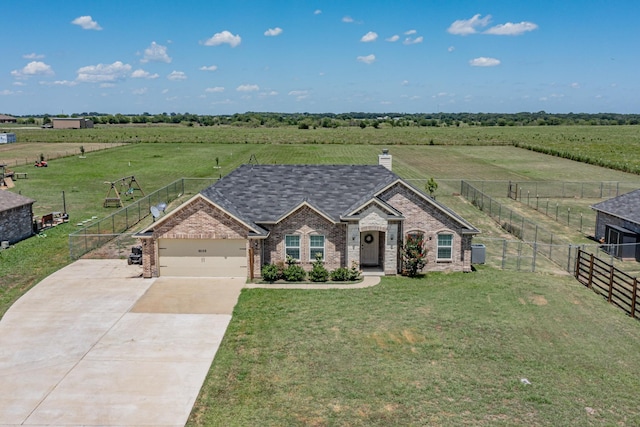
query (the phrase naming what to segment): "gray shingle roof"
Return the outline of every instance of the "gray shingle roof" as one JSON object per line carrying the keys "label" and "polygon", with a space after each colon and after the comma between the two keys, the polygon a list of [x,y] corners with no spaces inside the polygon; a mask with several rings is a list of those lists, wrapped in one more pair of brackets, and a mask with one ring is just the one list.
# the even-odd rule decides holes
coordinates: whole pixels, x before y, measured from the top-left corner
{"label": "gray shingle roof", "polygon": [[34,203],[36,201],[31,199],[15,193],[5,190],[0,190],[0,211],[3,211],[22,206]]}
{"label": "gray shingle roof", "polygon": [[400,178],[394,173],[379,165],[242,165],[210,187],[200,192],[207,198],[236,214],[239,218],[252,223],[267,223],[276,221],[302,203],[306,202],[336,221],[340,221],[340,216],[347,213],[355,202],[373,197],[376,192]]}
{"label": "gray shingle roof", "polygon": [[640,189],[633,191],[599,203],[592,206],[593,209],[606,213],[640,224]]}

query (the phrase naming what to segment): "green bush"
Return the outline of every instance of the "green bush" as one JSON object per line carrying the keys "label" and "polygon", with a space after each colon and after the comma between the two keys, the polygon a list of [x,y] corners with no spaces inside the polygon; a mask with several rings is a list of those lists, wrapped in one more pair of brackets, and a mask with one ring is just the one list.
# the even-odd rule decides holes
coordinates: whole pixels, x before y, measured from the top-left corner
{"label": "green bush", "polygon": [[427,259],[426,260],[427,251],[424,246],[423,237],[422,235],[414,236],[409,235],[405,243],[401,247],[401,254],[403,269],[403,274],[415,278],[422,269],[426,265]]}
{"label": "green bush", "polygon": [[266,282],[273,283],[281,278],[281,271],[276,264],[266,264],[261,268],[261,273],[263,280],[268,281]]}
{"label": "green bush", "polygon": [[318,253],[315,258],[312,269],[309,273],[309,277],[311,281],[316,282],[325,282],[329,279],[329,274],[328,270],[324,267],[322,259],[322,255]]}
{"label": "green bush", "polygon": [[285,268],[283,272],[283,276],[284,280],[291,282],[296,282],[303,281],[306,277],[306,271],[300,266],[296,264],[290,264]]}
{"label": "green bush", "polygon": [[349,280],[350,270],[345,267],[340,267],[330,272],[330,277],[332,281],[345,281]]}

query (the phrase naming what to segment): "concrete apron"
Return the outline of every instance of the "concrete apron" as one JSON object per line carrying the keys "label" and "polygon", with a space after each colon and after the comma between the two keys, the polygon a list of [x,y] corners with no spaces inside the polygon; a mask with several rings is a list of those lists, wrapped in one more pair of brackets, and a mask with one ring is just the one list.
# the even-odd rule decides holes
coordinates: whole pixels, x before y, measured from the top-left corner
{"label": "concrete apron", "polygon": [[185,424],[231,318],[231,314],[245,279],[181,279],[175,278],[141,279],[139,266],[129,266],[123,260],[80,260],[46,278],[16,302],[0,321],[0,425],[22,425],[181,426]]}

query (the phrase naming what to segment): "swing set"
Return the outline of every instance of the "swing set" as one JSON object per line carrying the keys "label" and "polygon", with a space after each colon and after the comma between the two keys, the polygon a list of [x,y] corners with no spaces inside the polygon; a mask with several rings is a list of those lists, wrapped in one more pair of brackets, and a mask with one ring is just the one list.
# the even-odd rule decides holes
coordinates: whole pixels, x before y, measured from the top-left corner
{"label": "swing set", "polygon": [[104,200],[103,206],[106,208],[111,207],[123,207],[123,198],[126,200],[131,200],[136,198],[136,192],[140,192],[140,196],[144,196],[144,193],[134,176],[133,176],[124,177],[112,182],[106,181],[105,184],[109,184],[110,187]]}

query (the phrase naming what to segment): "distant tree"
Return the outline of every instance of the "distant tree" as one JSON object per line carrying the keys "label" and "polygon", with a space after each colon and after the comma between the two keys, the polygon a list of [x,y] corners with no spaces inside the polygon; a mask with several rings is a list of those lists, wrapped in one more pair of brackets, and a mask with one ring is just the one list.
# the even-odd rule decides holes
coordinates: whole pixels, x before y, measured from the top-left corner
{"label": "distant tree", "polygon": [[425,188],[428,193],[433,198],[438,187],[438,183],[435,181],[433,177],[431,177],[425,185]]}

